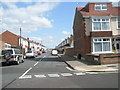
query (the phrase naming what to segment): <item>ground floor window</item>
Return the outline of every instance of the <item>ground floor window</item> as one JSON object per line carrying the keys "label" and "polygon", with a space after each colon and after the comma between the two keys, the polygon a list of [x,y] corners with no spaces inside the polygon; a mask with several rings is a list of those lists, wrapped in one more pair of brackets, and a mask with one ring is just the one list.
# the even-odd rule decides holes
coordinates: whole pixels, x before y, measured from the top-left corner
{"label": "ground floor window", "polygon": [[112,51],[111,42],[111,38],[93,38],[93,52],[108,52]]}

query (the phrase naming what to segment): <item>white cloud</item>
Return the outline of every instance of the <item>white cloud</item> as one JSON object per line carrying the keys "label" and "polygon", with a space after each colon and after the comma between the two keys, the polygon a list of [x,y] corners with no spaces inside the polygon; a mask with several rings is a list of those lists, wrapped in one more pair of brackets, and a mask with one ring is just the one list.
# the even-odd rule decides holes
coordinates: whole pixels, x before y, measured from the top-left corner
{"label": "white cloud", "polygon": [[108,0],[111,2],[119,2],[119,0]]}
{"label": "white cloud", "polygon": [[70,33],[71,32],[64,31],[60,32],[65,35],[69,35]]}
{"label": "white cloud", "polygon": [[30,37],[30,39],[36,41],[40,41],[38,42],[42,41],[42,38],[40,37]]}
{"label": "white cloud", "polygon": [[20,27],[21,27],[23,32],[28,33],[35,31],[39,30],[37,29],[46,28],[52,28],[53,26],[53,20],[51,20],[47,18],[44,16],[45,14],[46,13],[53,9],[57,6],[58,3],[44,3],[40,2],[42,3],[37,3],[33,5],[29,5],[25,7],[18,7],[14,1],[14,3],[10,2],[12,3],[8,2],[3,2],[2,4],[6,5],[7,7],[7,9],[4,8],[0,8],[0,16],[2,16],[2,25],[3,23],[2,28],[4,30],[9,30],[15,33],[17,33]]}
{"label": "white cloud", "polygon": [[37,41],[37,42],[41,43],[47,47],[52,47],[54,42],[54,36],[47,36],[43,37],[30,37],[30,40]]}

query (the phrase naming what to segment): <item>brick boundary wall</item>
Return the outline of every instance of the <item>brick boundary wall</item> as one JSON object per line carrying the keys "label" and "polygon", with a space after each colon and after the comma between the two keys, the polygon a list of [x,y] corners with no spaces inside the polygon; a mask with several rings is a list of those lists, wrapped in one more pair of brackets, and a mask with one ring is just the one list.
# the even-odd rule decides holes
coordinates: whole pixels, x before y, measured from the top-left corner
{"label": "brick boundary wall", "polygon": [[101,54],[97,56],[98,55],[90,54],[86,54],[85,56],[85,60],[95,64],[111,64],[120,63],[120,54]]}
{"label": "brick boundary wall", "polygon": [[74,56],[75,52],[74,54],[74,48],[68,48],[66,49],[65,50],[65,55]]}
{"label": "brick boundary wall", "polygon": [[100,57],[100,60],[101,64],[109,64],[120,63],[120,54],[102,54],[98,57]]}

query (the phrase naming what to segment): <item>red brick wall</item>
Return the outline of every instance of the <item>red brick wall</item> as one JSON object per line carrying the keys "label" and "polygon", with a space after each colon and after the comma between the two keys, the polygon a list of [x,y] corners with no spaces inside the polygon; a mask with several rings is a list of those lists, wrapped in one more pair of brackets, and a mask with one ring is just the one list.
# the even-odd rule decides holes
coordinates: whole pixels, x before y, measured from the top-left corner
{"label": "red brick wall", "polygon": [[112,31],[99,31],[95,32],[90,32],[90,36],[93,37],[112,37]]}
{"label": "red brick wall", "polygon": [[74,54],[74,48],[68,48],[66,49],[65,50],[65,55],[74,56],[75,52]]}
{"label": "red brick wall", "polygon": [[74,36],[73,34],[74,38],[74,42],[75,54],[78,55],[79,54],[84,55],[86,53],[90,53],[91,51],[91,39],[90,41],[91,38],[86,36],[85,34],[86,28],[85,20],[79,12],[78,13],[76,9],[76,11],[74,23],[73,30]]}
{"label": "red brick wall", "polygon": [[120,63],[120,54],[101,54],[100,56],[100,60],[101,64],[109,64]]}
{"label": "red brick wall", "polygon": [[8,31],[7,31],[3,33],[2,36],[2,41],[4,41],[4,42],[12,45],[13,46],[18,46],[19,44],[19,37],[16,35]]}

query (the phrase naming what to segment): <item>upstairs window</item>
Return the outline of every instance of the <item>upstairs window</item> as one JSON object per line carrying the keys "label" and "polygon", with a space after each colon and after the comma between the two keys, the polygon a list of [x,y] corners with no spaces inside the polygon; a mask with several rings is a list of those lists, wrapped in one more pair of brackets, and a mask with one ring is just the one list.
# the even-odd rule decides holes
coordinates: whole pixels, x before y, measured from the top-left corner
{"label": "upstairs window", "polygon": [[99,11],[106,10],[107,10],[107,4],[95,4],[95,10]]}
{"label": "upstairs window", "polygon": [[110,19],[92,19],[92,23],[93,22],[92,24],[93,26],[92,25],[93,31],[109,31],[110,29]]}

